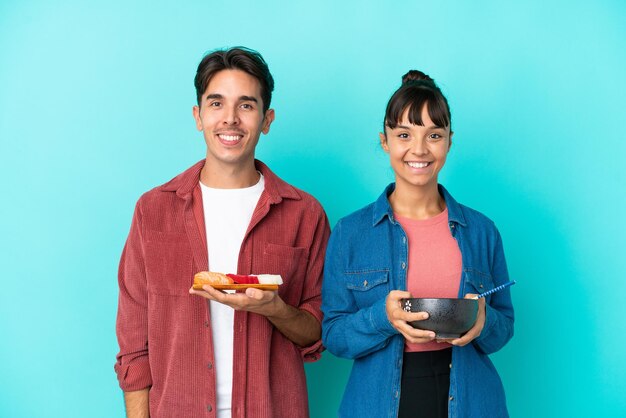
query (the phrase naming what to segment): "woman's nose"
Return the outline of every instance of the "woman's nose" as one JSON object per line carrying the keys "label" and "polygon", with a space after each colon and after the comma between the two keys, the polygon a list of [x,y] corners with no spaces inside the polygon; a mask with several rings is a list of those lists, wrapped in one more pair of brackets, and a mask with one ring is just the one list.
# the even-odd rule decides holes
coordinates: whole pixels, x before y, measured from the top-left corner
{"label": "woman's nose", "polygon": [[416,155],[424,155],[428,153],[428,150],[426,142],[422,139],[418,138],[413,141],[413,142],[411,146],[411,152],[415,154]]}

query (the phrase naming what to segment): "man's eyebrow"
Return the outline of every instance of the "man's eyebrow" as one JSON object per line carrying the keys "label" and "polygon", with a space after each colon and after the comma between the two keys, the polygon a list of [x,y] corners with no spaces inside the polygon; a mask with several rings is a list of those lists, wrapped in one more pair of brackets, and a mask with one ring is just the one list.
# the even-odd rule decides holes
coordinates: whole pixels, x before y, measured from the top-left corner
{"label": "man's eyebrow", "polygon": [[258,101],[256,97],[250,96],[240,96],[240,101],[251,101],[257,103]]}
{"label": "man's eyebrow", "polygon": [[[243,95],[239,97],[239,101],[249,101],[257,103],[258,101],[256,97],[252,96]],[[224,96],[218,93],[211,93],[206,96],[207,101],[208,100],[213,99],[222,99],[225,97]]]}

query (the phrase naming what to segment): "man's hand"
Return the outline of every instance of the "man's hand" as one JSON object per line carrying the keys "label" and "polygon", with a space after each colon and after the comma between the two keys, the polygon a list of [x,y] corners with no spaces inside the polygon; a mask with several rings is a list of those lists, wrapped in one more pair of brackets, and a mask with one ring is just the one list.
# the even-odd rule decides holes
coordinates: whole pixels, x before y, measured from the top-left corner
{"label": "man's hand", "polygon": [[268,317],[276,315],[280,307],[282,301],[275,291],[267,291],[251,288],[246,289],[244,293],[227,293],[216,289],[209,285],[203,285],[203,290],[195,290],[190,288],[189,293],[203,297],[226,305],[236,310],[243,310],[263,315]]}
{"label": "man's hand", "polygon": [[189,293],[222,303],[235,309],[256,313],[265,316],[284,336],[297,345],[303,347],[309,346],[321,338],[321,325],[311,313],[286,304],[275,291],[266,291],[249,287],[244,293],[226,293],[213,288],[209,285],[204,285],[201,291],[190,288]]}
{"label": "man's hand", "polygon": [[432,331],[424,330],[414,328],[407,322],[423,320],[428,319],[428,313],[424,312],[407,312],[402,309],[401,303],[401,299],[412,297],[409,291],[392,290],[388,295],[386,299],[386,310],[387,316],[392,326],[404,336],[405,340],[411,343],[425,343],[434,340],[436,334]]}
{"label": "man's hand", "polygon": [[[457,346],[465,346],[480,335],[484,326],[485,322],[486,313],[485,312],[485,298],[478,298],[478,309],[477,318],[474,326],[461,337],[450,341],[450,344]],[[465,297],[466,299],[473,298],[477,296],[476,294],[466,294]]]}

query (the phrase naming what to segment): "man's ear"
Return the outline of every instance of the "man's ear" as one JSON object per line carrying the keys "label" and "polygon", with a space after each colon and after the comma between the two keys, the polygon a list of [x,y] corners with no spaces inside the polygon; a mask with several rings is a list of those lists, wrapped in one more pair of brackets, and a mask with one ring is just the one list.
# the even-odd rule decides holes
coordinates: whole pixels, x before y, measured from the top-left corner
{"label": "man's ear", "polygon": [[196,125],[196,127],[198,131],[202,131],[203,129],[202,122],[200,116],[200,109],[198,105],[194,106],[193,105],[192,112]]}
{"label": "man's ear", "polygon": [[274,121],[275,117],[275,113],[274,109],[268,109],[265,113],[262,125],[262,130],[261,130],[263,134],[267,134],[269,132],[271,123]]}
{"label": "man's ear", "polygon": [[380,142],[381,146],[385,152],[389,153],[389,149],[387,141],[387,139],[384,133],[380,132],[379,134]]}

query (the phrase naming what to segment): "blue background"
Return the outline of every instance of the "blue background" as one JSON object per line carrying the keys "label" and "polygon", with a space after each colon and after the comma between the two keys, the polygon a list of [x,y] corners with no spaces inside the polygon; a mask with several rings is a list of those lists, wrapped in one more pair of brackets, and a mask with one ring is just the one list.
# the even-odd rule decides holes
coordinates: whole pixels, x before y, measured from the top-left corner
{"label": "blue background", "polygon": [[[375,199],[394,175],[377,141],[386,102],[405,71],[415,67],[433,75],[448,96],[453,114],[454,144],[441,180],[458,200],[494,218],[503,235],[511,276],[519,282],[513,289],[517,320],[515,338],[493,358],[504,381],[512,417],[626,417],[625,313],[625,222],[626,192],[624,102],[626,96],[625,3],[621,1],[530,0],[510,4],[499,1],[447,1],[185,2],[184,6],[164,1],[5,1],[0,1],[0,170],[5,185],[0,209],[1,259],[0,328],[1,332],[0,417],[110,417],[123,415],[122,395],[112,369],[117,348],[114,331],[117,297],[116,268],[137,198],[147,189],[163,183],[204,156],[204,143],[190,115],[195,96],[192,79],[202,54],[217,47],[244,45],[260,50],[277,80],[273,104],[277,116],[269,135],[262,138],[257,155],[286,180],[318,197],[332,222]],[[335,417],[351,363],[326,353],[321,361],[307,366],[312,417]]]}

